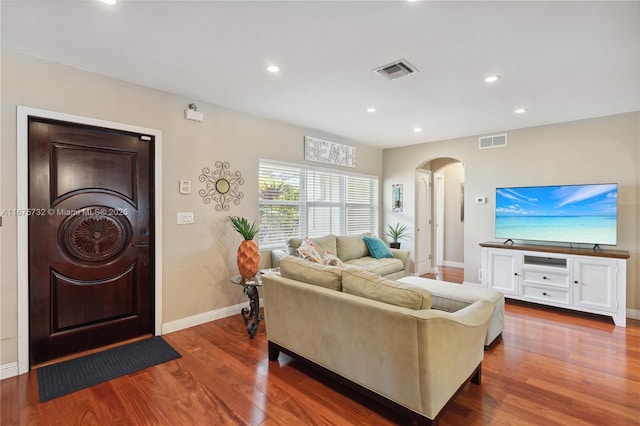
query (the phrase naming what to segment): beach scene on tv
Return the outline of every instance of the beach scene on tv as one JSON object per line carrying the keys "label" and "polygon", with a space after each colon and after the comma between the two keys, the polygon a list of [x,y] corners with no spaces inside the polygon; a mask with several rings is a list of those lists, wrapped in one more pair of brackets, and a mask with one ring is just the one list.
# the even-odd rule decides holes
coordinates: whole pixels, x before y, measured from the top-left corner
{"label": "beach scene on tv", "polygon": [[617,244],[617,184],[590,184],[588,185],[548,186],[505,188],[496,188],[496,216],[495,220],[496,238],[503,239],[612,245]]}

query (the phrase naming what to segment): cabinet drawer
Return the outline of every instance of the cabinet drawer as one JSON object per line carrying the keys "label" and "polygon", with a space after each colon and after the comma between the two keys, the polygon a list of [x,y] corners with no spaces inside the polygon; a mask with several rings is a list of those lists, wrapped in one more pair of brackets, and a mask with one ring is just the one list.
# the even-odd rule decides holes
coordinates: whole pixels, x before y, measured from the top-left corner
{"label": "cabinet drawer", "polygon": [[553,271],[543,271],[523,268],[521,280],[525,283],[538,284],[569,289],[570,285],[570,278],[568,273],[565,273]]}
{"label": "cabinet drawer", "polygon": [[533,301],[539,301],[545,303],[559,305],[570,305],[570,293],[568,289],[567,290],[553,289],[522,285],[522,292],[521,296],[526,299]]}

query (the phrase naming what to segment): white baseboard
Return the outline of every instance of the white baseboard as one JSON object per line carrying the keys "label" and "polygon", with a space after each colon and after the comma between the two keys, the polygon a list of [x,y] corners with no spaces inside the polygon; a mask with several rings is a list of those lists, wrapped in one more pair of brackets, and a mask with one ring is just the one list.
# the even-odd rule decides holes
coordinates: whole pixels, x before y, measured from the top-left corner
{"label": "white baseboard", "polygon": [[626,313],[626,317],[630,319],[635,319],[640,320],[640,310],[633,309],[627,308]]}
{"label": "white baseboard", "polygon": [[460,262],[448,261],[443,261],[443,265],[441,266],[460,268],[464,269],[464,263]]}
{"label": "white baseboard", "polygon": [[[248,303],[242,303],[240,304],[234,305],[203,313],[189,317],[162,324],[162,334],[166,334],[202,324],[219,319],[228,317],[233,315],[240,314],[242,308],[247,307]],[[263,300],[260,298],[260,306],[263,306]]]}
{"label": "white baseboard", "polygon": [[16,376],[18,373],[18,363],[16,362],[12,362],[2,365],[0,365],[0,380],[4,380],[4,379]]}

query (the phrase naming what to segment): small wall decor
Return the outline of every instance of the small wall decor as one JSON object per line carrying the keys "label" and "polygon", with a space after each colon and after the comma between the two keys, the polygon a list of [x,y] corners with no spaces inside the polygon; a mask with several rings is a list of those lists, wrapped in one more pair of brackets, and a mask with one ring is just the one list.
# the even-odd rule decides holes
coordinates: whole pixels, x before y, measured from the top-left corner
{"label": "small wall decor", "polygon": [[305,160],[320,162],[348,167],[356,167],[356,148],[351,146],[341,144],[312,137],[305,136]]}
{"label": "small wall decor", "polygon": [[403,184],[392,184],[392,212],[403,212]]}
{"label": "small wall decor", "polygon": [[199,193],[205,204],[210,204],[213,200],[216,211],[228,211],[231,203],[239,206],[240,200],[244,197],[244,193],[239,191],[239,186],[245,184],[240,171],[233,172],[229,171],[230,165],[228,162],[223,162],[217,161],[215,164],[216,170],[211,170],[206,167],[202,169],[202,173],[199,177],[200,181],[205,183],[205,189],[201,189]]}

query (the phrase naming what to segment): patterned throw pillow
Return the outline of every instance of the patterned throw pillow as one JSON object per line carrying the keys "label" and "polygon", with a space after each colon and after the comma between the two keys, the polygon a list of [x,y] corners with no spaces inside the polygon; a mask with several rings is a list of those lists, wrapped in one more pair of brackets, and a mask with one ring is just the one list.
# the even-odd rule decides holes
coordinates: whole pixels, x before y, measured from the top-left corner
{"label": "patterned throw pillow", "polygon": [[325,253],[322,257],[322,263],[326,265],[344,267],[344,263],[338,258],[336,254],[327,249]]}
{"label": "patterned throw pillow", "polygon": [[322,264],[324,260],[317,250],[312,242],[306,237],[297,250],[299,256],[303,258],[312,262]]}

